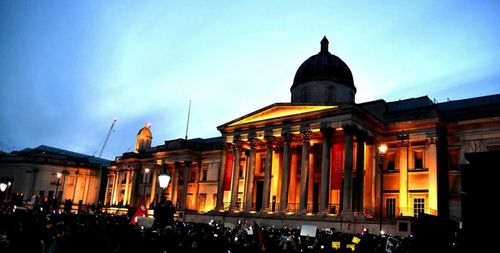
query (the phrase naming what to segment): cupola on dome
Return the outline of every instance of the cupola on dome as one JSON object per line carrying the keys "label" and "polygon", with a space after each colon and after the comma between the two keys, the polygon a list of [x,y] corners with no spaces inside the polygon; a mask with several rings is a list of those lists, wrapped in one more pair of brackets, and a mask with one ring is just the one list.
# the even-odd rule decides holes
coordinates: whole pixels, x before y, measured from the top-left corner
{"label": "cupola on dome", "polygon": [[303,102],[323,103],[346,102],[354,102],[354,96],[356,89],[351,71],[345,62],[335,55],[331,54],[328,49],[329,42],[326,36],[321,41],[321,51],[317,54],[312,56],[301,64],[297,71],[291,88],[292,96],[292,102]]}

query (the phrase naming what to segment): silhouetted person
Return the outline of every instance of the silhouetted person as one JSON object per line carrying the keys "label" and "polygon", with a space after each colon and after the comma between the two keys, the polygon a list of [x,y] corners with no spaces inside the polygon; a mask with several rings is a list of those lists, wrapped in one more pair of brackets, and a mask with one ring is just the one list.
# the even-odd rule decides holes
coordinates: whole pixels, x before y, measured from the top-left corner
{"label": "silhouetted person", "polygon": [[162,230],[167,226],[172,226],[173,224],[173,217],[175,212],[175,208],[170,200],[167,201],[163,195],[160,199],[160,201],[154,210],[155,225]]}

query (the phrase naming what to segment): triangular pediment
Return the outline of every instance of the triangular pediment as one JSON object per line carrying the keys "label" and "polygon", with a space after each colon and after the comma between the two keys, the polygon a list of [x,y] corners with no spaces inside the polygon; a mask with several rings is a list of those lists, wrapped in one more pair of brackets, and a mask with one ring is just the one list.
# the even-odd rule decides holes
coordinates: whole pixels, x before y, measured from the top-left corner
{"label": "triangular pediment", "polygon": [[313,105],[303,105],[281,104],[275,104],[249,114],[241,118],[234,121],[235,122],[230,122],[228,126],[234,126],[251,123],[269,120],[273,119],[286,117],[315,112],[337,108],[337,106]]}

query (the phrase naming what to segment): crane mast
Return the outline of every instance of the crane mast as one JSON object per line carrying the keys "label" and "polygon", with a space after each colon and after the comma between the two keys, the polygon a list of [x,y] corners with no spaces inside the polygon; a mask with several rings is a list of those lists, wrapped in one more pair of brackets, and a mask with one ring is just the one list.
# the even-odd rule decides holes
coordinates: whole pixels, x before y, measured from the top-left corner
{"label": "crane mast", "polygon": [[101,157],[105,147],[113,130],[115,124],[117,120],[118,119],[114,118],[110,128],[109,129],[105,139],[98,156],[99,158]]}

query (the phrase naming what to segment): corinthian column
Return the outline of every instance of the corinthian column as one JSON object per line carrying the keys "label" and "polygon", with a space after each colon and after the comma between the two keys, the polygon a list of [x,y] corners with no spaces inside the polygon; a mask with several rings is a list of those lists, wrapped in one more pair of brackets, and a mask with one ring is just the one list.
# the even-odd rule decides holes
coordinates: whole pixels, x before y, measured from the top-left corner
{"label": "corinthian column", "polygon": [[217,200],[216,209],[219,210],[224,210],[224,181],[225,175],[226,161],[226,157],[228,150],[230,150],[232,146],[230,143],[224,143],[222,149],[221,155],[221,159],[218,176]]}
{"label": "corinthian column", "polygon": [[344,126],[345,140],[345,146],[344,169],[344,178],[342,208],[342,215],[352,215],[352,209],[353,187],[353,180],[352,176],[353,164],[353,133],[356,129],[352,126]]}
{"label": "corinthian column", "polygon": [[331,145],[331,139],[334,132],[333,128],[322,128],[321,131],[323,135],[322,158],[321,182],[321,189],[320,210],[324,212],[328,212],[329,194],[330,189],[329,185],[330,181],[330,159],[331,151],[330,153]]}
{"label": "corinthian column", "polygon": [[309,152],[311,132],[309,131],[305,131],[301,133],[303,139],[301,163],[300,194],[299,213],[304,214],[302,213],[306,213],[307,209],[307,195],[308,191],[307,186],[308,177],[309,161]]}
{"label": "corinthian column", "polygon": [[266,141],[266,149],[265,170],[263,192],[262,203],[261,212],[266,210],[268,208],[269,204],[270,187],[271,181],[271,175],[272,157],[272,153],[273,143],[275,138],[272,136],[267,136],[265,137]]}
{"label": "corinthian column", "polygon": [[362,213],[364,205],[364,146],[366,138],[366,133],[362,132],[359,132],[357,136],[357,143],[356,170],[356,176],[358,192],[356,207],[358,212]]}
{"label": "corinthian column", "polygon": [[245,212],[249,212],[252,208],[253,199],[254,177],[256,150],[255,148],[258,143],[258,139],[254,138],[249,139],[250,149],[249,166],[246,178],[245,207]]}
{"label": "corinthian column", "polygon": [[282,174],[281,185],[280,206],[280,210],[281,212],[285,212],[287,210],[288,194],[289,179],[290,159],[290,146],[292,139],[292,135],[289,133],[285,133],[283,136],[283,140],[284,144],[283,149]]}
{"label": "corinthian column", "polygon": [[183,189],[181,203],[181,209],[185,210],[187,207],[187,200],[188,186],[191,162],[192,161],[186,161],[184,164],[184,168],[183,185]]}
{"label": "corinthian column", "polygon": [[241,141],[237,141],[233,144],[234,146],[234,151],[233,149],[234,154],[233,173],[232,178],[231,199],[230,206],[230,210],[235,210],[239,209],[237,205],[238,189],[239,181],[240,159],[240,155],[242,146],[242,142]]}

